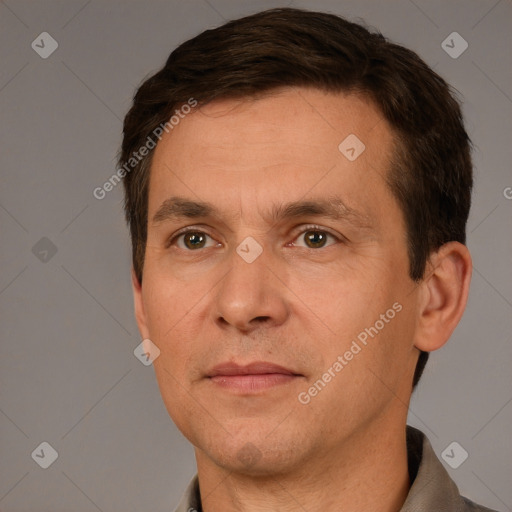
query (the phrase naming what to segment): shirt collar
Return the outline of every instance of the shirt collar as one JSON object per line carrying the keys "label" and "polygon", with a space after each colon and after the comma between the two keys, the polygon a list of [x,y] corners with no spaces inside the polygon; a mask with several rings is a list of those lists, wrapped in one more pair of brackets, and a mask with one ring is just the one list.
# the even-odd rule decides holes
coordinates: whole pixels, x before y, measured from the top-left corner
{"label": "shirt collar", "polygon": [[410,490],[400,512],[418,512],[434,510],[449,510],[453,512],[463,511],[465,507],[457,487],[439,460],[426,436],[420,431],[408,425],[407,430],[407,448],[409,464],[409,471],[412,483]]}

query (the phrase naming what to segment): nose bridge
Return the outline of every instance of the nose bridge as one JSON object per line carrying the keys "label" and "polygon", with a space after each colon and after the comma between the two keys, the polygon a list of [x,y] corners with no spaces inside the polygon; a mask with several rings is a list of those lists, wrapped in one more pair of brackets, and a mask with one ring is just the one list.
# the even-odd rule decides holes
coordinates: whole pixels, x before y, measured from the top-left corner
{"label": "nose bridge", "polygon": [[275,278],[272,268],[276,266],[270,250],[266,250],[252,238],[248,237],[239,244],[237,248],[230,253],[227,263],[229,269],[218,290],[213,311],[217,322],[232,325],[241,330],[250,330],[264,321],[268,324],[278,324],[284,321],[287,313],[284,290],[281,282]]}

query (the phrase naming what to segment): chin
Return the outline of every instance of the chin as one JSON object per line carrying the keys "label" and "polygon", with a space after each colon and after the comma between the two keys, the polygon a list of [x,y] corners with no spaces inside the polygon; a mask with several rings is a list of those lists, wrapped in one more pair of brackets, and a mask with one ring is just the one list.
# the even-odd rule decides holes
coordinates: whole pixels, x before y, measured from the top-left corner
{"label": "chin", "polygon": [[279,474],[284,474],[296,468],[307,458],[307,445],[297,439],[290,440],[280,439],[269,440],[267,433],[260,436],[254,435],[254,431],[251,435],[228,436],[221,439],[215,436],[200,448],[202,454],[219,466],[228,471],[253,477],[274,477]]}

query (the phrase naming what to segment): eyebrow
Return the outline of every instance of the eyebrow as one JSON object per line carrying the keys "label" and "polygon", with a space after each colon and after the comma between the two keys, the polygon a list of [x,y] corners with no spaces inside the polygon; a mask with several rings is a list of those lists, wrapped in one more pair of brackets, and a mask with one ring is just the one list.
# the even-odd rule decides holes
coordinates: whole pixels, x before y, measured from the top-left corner
{"label": "eyebrow", "polygon": [[[275,222],[310,216],[320,216],[337,220],[344,219],[361,228],[371,228],[370,217],[348,206],[341,198],[335,196],[326,199],[290,202],[280,205],[275,205],[271,208],[270,221]],[[162,202],[152,219],[152,224],[158,224],[165,221],[178,220],[182,218],[195,219],[209,217],[220,217],[220,212],[215,206],[207,202],[197,201],[181,197],[171,197]]]}
{"label": "eyebrow", "polygon": [[272,220],[277,221],[284,219],[291,219],[310,216],[320,216],[336,220],[345,219],[361,227],[370,227],[370,217],[353,208],[348,206],[341,198],[334,196],[326,199],[306,201],[299,201],[287,203],[283,205],[275,206],[272,210]]}
{"label": "eyebrow", "polygon": [[211,204],[204,202],[199,202],[178,197],[172,197],[167,199],[162,203],[152,219],[153,224],[180,218],[196,218],[212,216],[215,210],[215,208]]}

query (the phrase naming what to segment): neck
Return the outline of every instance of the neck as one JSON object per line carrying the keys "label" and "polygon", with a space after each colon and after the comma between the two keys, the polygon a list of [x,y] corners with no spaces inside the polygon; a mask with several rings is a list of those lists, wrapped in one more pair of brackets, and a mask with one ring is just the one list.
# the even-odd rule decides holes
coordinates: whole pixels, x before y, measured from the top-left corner
{"label": "neck", "polygon": [[278,511],[282,512],[306,510],[310,512],[354,512],[364,510],[379,512],[398,512],[406,498],[410,485],[407,462],[405,428],[403,423],[393,429],[380,425],[374,425],[351,436],[337,450],[331,450],[327,456],[311,458],[289,473],[261,477],[235,473],[219,467],[201,451],[196,450],[202,504],[204,512],[235,512]]}

